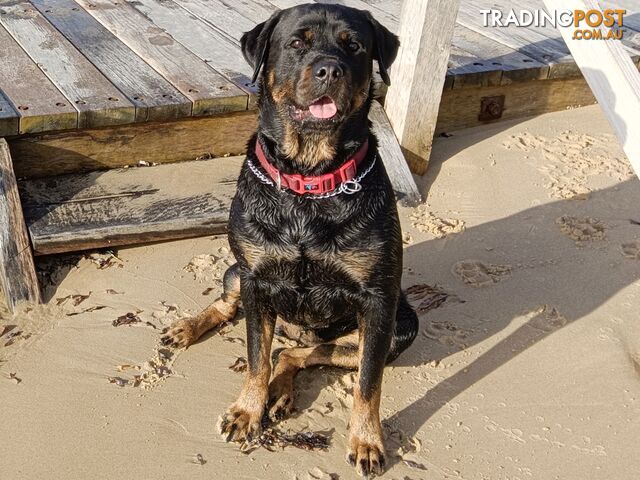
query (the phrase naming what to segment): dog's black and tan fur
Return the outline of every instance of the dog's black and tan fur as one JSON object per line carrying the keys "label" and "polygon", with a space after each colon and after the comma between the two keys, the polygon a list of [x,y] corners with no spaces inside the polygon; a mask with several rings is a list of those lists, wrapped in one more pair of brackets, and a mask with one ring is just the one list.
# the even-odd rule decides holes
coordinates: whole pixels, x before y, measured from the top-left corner
{"label": "dog's black and tan fur", "polygon": [[[366,12],[341,6],[312,4],[281,11],[242,37],[243,53],[261,80],[259,130],[249,143],[247,157],[256,166],[255,143],[261,140],[268,160],[282,172],[317,176],[337,169],[368,140],[369,149],[360,171],[375,163],[371,172],[361,181],[362,191],[320,199],[281,190],[260,181],[245,163],[238,180],[237,193],[232,204],[229,225],[229,241],[237,263],[225,273],[223,296],[197,317],[175,323],[163,338],[164,343],[185,348],[197,340],[203,333],[232,318],[241,299],[247,320],[248,371],[239,397],[224,416],[220,429],[229,441],[250,441],[260,434],[261,420],[266,412],[273,421],[286,417],[292,408],[294,375],[301,369],[319,364],[358,369],[347,457],[361,475],[380,474],[384,469],[384,449],[379,413],[383,367],[411,344],[417,332],[417,318],[400,289],[402,266],[402,241],[394,194],[381,160],[377,160],[377,142],[370,129],[368,114],[372,97],[372,62],[377,59],[382,77],[388,84],[387,69],[396,57],[399,40]],[[309,347],[285,349],[274,353],[274,369],[271,365],[271,343],[278,322],[278,331],[305,341]],[[339,112],[329,120],[309,116],[307,107],[323,95],[332,98]]]}

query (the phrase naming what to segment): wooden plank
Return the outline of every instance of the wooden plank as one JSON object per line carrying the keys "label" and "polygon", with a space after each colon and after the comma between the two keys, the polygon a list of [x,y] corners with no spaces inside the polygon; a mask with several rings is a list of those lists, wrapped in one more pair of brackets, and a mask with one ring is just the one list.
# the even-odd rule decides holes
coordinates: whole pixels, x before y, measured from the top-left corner
{"label": "wooden plank", "polygon": [[[551,66],[549,75],[556,79],[562,76],[574,76],[579,73],[565,44],[555,33],[543,28],[493,27],[484,27],[483,18],[479,11],[491,8],[506,12],[515,7],[515,3],[507,0],[496,0],[488,4],[483,0],[466,0],[461,3],[457,21],[464,26],[496,41],[521,52],[537,61]],[[529,9],[534,7],[530,1],[524,8]]]}
{"label": "wooden plank", "polygon": [[19,115],[7,98],[4,95],[0,88],[0,137],[18,134],[19,130]]}
{"label": "wooden plank", "polygon": [[399,17],[390,14],[384,10],[377,7],[362,0],[314,0],[315,3],[330,4],[339,4],[362,10],[367,10],[382,24],[391,31],[398,34],[400,28],[399,21]]}
{"label": "wooden plank", "polygon": [[236,190],[236,183],[243,156],[168,165],[113,170],[86,174],[66,175],[22,182],[20,188],[24,201],[25,215],[36,255],[152,242],[224,233],[227,225],[230,205]]}
{"label": "wooden plank", "polygon": [[[191,115],[192,103],[161,76],[77,4],[71,0],[31,0],[32,5],[50,22],[121,91],[136,108],[136,121],[166,120],[186,117]],[[113,102],[119,102],[120,98],[114,98]]]}
{"label": "wooden plank", "polygon": [[19,124],[19,133],[76,128],[78,120],[78,112],[51,82],[4,28],[0,24],[0,88],[9,101],[14,105],[20,117]]}
{"label": "wooden plank", "polygon": [[421,195],[407,164],[401,149],[400,145],[397,140],[382,105],[378,101],[373,101],[369,117],[372,123],[374,132],[378,140],[378,146],[379,153],[398,199],[403,206],[414,206],[421,202]]}
{"label": "wooden plank", "polygon": [[199,116],[231,111],[246,110],[248,95],[221,75],[141,13],[125,2],[113,2],[109,0],[75,0],[105,27],[158,72],[193,103],[192,116]]}
{"label": "wooden plank", "polygon": [[7,305],[11,312],[21,302],[25,301],[39,303],[41,299],[37,278],[19,195],[8,146],[4,140],[0,138],[0,223],[1,227],[0,232],[0,281],[7,301]]}
{"label": "wooden plank", "polygon": [[[594,104],[596,101],[586,81],[580,77],[575,78],[538,81],[518,82],[503,86],[491,87],[478,87],[448,90],[443,93],[435,135],[457,130],[486,124],[538,115],[545,113]],[[505,108],[501,119],[492,121],[480,121],[478,118],[481,102],[484,97],[498,96],[505,95]]]}
{"label": "wooden plank", "polygon": [[[235,7],[238,2],[231,3],[223,0],[174,0],[177,4],[209,25],[222,35],[239,45],[240,38],[244,32],[251,30],[255,26],[257,22],[239,13]],[[261,21],[267,20],[264,17]]]}
{"label": "wooden plank", "polygon": [[[83,128],[120,124],[133,122],[135,118],[135,107],[79,52],[28,2],[21,1],[9,3],[1,3],[3,13],[0,17],[0,22],[52,82],[74,105],[79,112],[78,127]],[[109,101],[115,97],[122,98],[119,102]]]}
{"label": "wooden plank", "polygon": [[19,178],[32,178],[76,172],[85,172],[125,166],[143,161],[150,163],[166,163],[193,160],[200,157],[211,157],[245,153],[247,141],[257,128],[257,113],[253,111],[225,114],[216,116],[187,119],[179,121],[133,125],[17,137],[8,140],[14,155],[14,169]]}
{"label": "wooden plank", "polygon": [[443,89],[459,0],[406,0],[403,4],[400,25],[400,51],[391,71],[392,84],[388,91],[385,103],[387,114],[402,147],[410,167],[414,173],[424,174],[427,168]]}
{"label": "wooden plank", "polygon": [[172,1],[138,0],[129,4],[150,19],[154,24],[163,29],[176,40],[235,84],[250,95],[255,95],[257,90],[250,82],[253,71],[242,56],[239,45],[210,26]]}
{"label": "wooden plank", "polygon": [[454,76],[453,88],[459,88],[473,86],[494,86],[513,82],[547,78],[549,73],[549,67],[545,64],[534,59],[514,49],[461,25],[456,25],[453,35],[448,74]]}
{"label": "wooden plank", "polygon": [[[620,42],[611,40],[605,41],[599,40],[593,41],[577,40],[573,39],[573,27],[558,27],[561,33],[619,140],[638,177],[640,177],[640,110],[640,74]],[[548,9],[553,12],[563,8],[587,11],[600,8],[596,0],[545,0]],[[601,30],[606,34],[608,28],[602,27]]]}

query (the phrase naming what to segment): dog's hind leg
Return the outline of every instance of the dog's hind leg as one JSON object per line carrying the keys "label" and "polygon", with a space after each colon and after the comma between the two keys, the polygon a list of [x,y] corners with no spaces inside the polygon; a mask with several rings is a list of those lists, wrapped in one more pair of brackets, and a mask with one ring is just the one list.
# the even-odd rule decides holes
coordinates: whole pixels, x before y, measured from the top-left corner
{"label": "dog's hind leg", "polygon": [[399,299],[396,315],[396,319],[392,341],[389,353],[387,357],[387,363],[392,362],[413,343],[417,335],[419,327],[419,320],[415,311],[409,304],[404,292],[402,292]]}
{"label": "dog's hind leg", "polygon": [[[274,369],[273,378],[269,386],[270,404],[269,415],[272,421],[280,420],[289,415],[293,405],[293,384],[296,374],[302,369],[313,366],[332,366],[350,369],[358,369],[358,354],[359,332],[356,330],[332,341],[309,347],[301,347],[281,349],[274,351]],[[406,299],[405,295],[401,294],[398,305],[394,330],[390,349],[387,359],[387,363],[392,362],[405,350],[411,345],[417,336],[419,323],[417,315]]]}
{"label": "dog's hind leg", "polygon": [[223,294],[208,307],[195,317],[178,320],[162,333],[166,334],[161,339],[162,344],[174,347],[187,347],[193,344],[206,332],[234,318],[240,301],[240,281],[238,264],[234,264],[225,271],[223,282]]}
{"label": "dog's hind leg", "polygon": [[320,345],[309,347],[298,347],[275,350],[273,354],[274,367],[273,378],[269,386],[269,394],[270,402],[269,416],[272,421],[281,420],[290,414],[293,406],[293,384],[296,374],[302,369],[314,366],[333,366],[351,369],[358,368],[358,344],[359,334],[357,330],[351,333]]}

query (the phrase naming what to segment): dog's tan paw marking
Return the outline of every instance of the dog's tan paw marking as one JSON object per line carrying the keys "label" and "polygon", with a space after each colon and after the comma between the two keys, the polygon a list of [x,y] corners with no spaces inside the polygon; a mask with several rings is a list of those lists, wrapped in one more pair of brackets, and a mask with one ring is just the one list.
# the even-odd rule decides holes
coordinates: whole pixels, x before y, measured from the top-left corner
{"label": "dog's tan paw marking", "polygon": [[288,417],[293,409],[293,384],[291,380],[280,377],[276,377],[271,383],[269,388],[270,392],[270,402],[269,417],[271,421],[275,422],[280,421]]}
{"label": "dog's tan paw marking", "polygon": [[239,443],[246,442],[250,443],[259,438],[262,432],[261,419],[261,415],[244,409],[233,405],[222,418],[220,425],[220,432],[227,442],[235,442]]}
{"label": "dog's tan paw marking", "polygon": [[177,348],[185,348],[196,342],[199,337],[194,320],[192,319],[180,319],[175,322],[162,333],[164,334],[161,338],[161,343],[166,346]]}
{"label": "dog's tan paw marking", "polygon": [[347,462],[352,466],[356,468],[356,472],[361,476],[367,478],[381,475],[384,471],[386,463],[382,441],[373,443],[365,442],[356,437],[351,439],[347,454]]}

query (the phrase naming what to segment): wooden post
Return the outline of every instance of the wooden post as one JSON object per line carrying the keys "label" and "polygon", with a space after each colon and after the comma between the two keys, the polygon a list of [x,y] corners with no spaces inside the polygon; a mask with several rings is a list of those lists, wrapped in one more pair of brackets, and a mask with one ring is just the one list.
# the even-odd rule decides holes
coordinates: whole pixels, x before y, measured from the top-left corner
{"label": "wooden post", "polygon": [[10,310],[13,311],[16,305],[22,301],[37,303],[41,302],[41,297],[32,254],[19,196],[8,145],[5,140],[0,138],[0,281]]}
{"label": "wooden post", "polygon": [[402,4],[400,20],[400,51],[391,71],[391,85],[386,96],[385,109],[404,152],[408,163],[413,172],[422,175],[427,170],[449,58],[449,54],[460,0],[404,0]]}
{"label": "wooden post", "polygon": [[[619,40],[612,39],[604,40],[580,40],[572,38],[577,28],[573,25],[569,27],[558,27],[575,60],[617,136],[636,174],[640,179],[640,74]],[[597,0],[543,0],[550,13],[559,10],[601,10]],[[606,36],[609,30],[602,28],[602,33]],[[586,25],[582,28],[594,30]]]}
{"label": "wooden post", "polygon": [[415,206],[421,202],[421,195],[406,162],[401,148],[396,138],[383,108],[378,101],[373,101],[371,107],[369,118],[372,123],[374,132],[377,138],[379,151],[381,157],[397,198],[401,205],[411,207]]}

